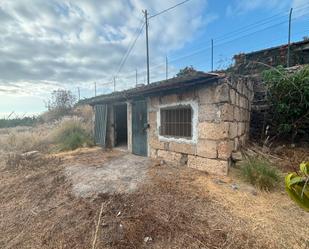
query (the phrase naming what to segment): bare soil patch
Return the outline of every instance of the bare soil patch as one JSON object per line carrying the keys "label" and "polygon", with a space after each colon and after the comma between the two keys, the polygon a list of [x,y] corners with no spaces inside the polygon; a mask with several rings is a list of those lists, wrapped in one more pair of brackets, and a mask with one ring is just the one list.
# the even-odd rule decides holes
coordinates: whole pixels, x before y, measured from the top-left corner
{"label": "bare soil patch", "polygon": [[117,194],[118,193],[130,193],[137,189],[146,179],[148,169],[151,165],[150,159],[146,157],[142,157],[131,154],[122,154],[100,165],[89,167],[89,161],[87,164],[77,163],[65,166],[65,170],[66,176],[72,181],[73,191],[76,196],[85,197],[89,197],[101,193]]}
{"label": "bare soil patch", "polygon": [[[12,169],[5,167],[2,162],[0,177],[0,248],[91,248],[101,204],[104,203],[96,248],[253,248],[308,248],[308,233],[309,215],[300,209],[279,191],[270,194],[261,192],[251,194],[252,188],[235,180],[235,176],[219,179],[185,167],[178,167],[171,165],[158,165],[154,162],[148,169],[147,176],[134,191],[114,193],[107,192],[97,193],[86,198],[74,195],[74,181],[66,175],[67,168],[76,165],[97,169],[114,159],[124,156],[124,152],[114,151],[105,151],[95,148],[79,150],[71,153],[63,153],[56,155],[61,161],[51,161],[42,167],[32,167]],[[240,189],[234,190],[230,187],[232,183],[237,183]]]}

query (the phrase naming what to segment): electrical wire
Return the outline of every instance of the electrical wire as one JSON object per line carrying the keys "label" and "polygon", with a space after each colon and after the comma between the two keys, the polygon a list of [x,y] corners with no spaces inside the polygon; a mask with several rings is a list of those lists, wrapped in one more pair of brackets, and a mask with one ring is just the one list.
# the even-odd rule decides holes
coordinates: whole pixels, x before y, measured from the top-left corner
{"label": "electrical wire", "polygon": [[146,22],[142,22],[139,28],[138,27],[135,33],[135,37],[134,35],[133,37],[128,48],[126,52],[122,58],[116,74],[115,73],[115,77],[120,73],[123,67],[126,62],[127,59],[135,45],[137,40],[141,34],[143,30],[145,23]]}
{"label": "electrical wire", "polygon": [[149,16],[148,20],[155,17],[167,12],[177,7],[190,1],[191,0],[186,0],[184,1],[179,3],[173,6],[159,12],[153,15]]}
{"label": "electrical wire", "polygon": [[[215,44],[215,48],[235,41],[264,31],[284,24],[288,22],[287,20],[282,21],[269,26],[269,25],[265,26],[266,25],[279,20],[285,17],[284,15],[289,11],[285,11],[275,15],[265,18],[253,23],[244,26],[222,35],[215,37],[219,43]],[[145,23],[143,23],[136,36],[134,41],[128,49],[122,60],[118,70],[118,74],[119,74],[128,57],[134,46],[144,27]],[[207,46],[185,55],[169,59],[169,62],[175,62],[193,56],[200,54],[211,48],[211,46]],[[148,20],[157,16],[165,13],[175,8],[180,5],[184,4],[191,0],[186,0],[175,5],[169,8],[150,16]],[[309,4],[305,4],[294,9],[294,14],[296,10],[297,11],[305,10],[309,8]],[[150,67],[152,69],[157,68],[165,65],[165,63],[161,63]],[[248,33],[247,31],[251,31],[251,29],[257,27],[261,27],[259,26],[264,26],[263,28]],[[291,19],[294,20],[308,14],[309,13],[306,13]],[[134,76],[132,71],[132,74],[128,73],[126,78],[130,78],[130,75]],[[137,73],[143,75],[147,70],[142,70],[144,71]],[[238,35],[245,34],[243,35],[235,37],[235,33]]]}

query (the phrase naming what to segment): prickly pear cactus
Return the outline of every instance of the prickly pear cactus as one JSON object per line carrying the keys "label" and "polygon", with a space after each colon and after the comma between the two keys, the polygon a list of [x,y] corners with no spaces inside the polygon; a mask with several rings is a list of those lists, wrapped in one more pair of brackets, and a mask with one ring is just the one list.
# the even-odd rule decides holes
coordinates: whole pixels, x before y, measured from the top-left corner
{"label": "prickly pear cactus", "polygon": [[309,212],[309,162],[304,162],[300,164],[300,172],[296,173],[291,173],[285,177],[285,184],[286,190],[291,199],[295,202],[302,208],[308,212]]}

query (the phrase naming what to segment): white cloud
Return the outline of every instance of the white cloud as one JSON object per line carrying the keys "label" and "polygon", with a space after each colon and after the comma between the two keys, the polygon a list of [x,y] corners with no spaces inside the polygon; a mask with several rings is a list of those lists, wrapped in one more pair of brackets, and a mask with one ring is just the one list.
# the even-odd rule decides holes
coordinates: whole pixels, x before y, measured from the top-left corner
{"label": "white cloud", "polygon": [[[104,1],[94,0],[90,1],[80,0],[35,0],[30,2],[21,0],[9,1],[0,1],[0,58],[0,94],[34,95],[36,91],[40,95],[45,94],[56,88],[62,87],[74,89],[78,86],[92,86],[94,81],[101,82],[111,81],[112,77],[115,73],[122,57],[126,50],[140,23],[142,17],[142,9],[148,8],[150,15],[178,3],[178,1],[153,0],[147,1],[138,0]],[[203,16],[203,11],[208,3],[204,0],[195,0],[150,20],[150,54],[152,64],[164,59],[166,53],[183,47],[186,42],[193,38],[198,29],[209,22],[215,19],[215,15]],[[124,79],[128,72],[132,72],[131,81],[133,81],[135,67],[141,72],[145,69],[145,43],[143,33],[124,68],[120,88],[131,82]],[[157,77],[159,73],[155,72],[152,76]],[[142,74],[138,77],[143,79]]]}
{"label": "white cloud", "polygon": [[232,1],[232,3],[227,6],[226,11],[227,15],[230,16],[235,15],[244,14],[248,12],[253,11],[257,9],[274,9],[279,10],[289,5],[290,0],[249,0],[251,1],[245,0],[234,0],[236,1]]}
{"label": "white cloud", "polygon": [[291,7],[295,8],[294,9],[294,17],[296,16],[300,17],[301,16],[308,16],[309,6],[309,1],[307,0],[293,0],[292,3]]}

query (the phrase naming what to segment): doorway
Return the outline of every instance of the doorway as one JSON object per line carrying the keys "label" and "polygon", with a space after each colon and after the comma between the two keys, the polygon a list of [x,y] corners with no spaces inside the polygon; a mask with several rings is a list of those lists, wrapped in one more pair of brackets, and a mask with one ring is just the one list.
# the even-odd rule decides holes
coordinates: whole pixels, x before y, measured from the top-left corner
{"label": "doorway", "polygon": [[116,147],[120,147],[126,150],[127,150],[127,140],[128,136],[127,121],[127,104],[120,104],[114,106],[115,124],[115,145]]}

